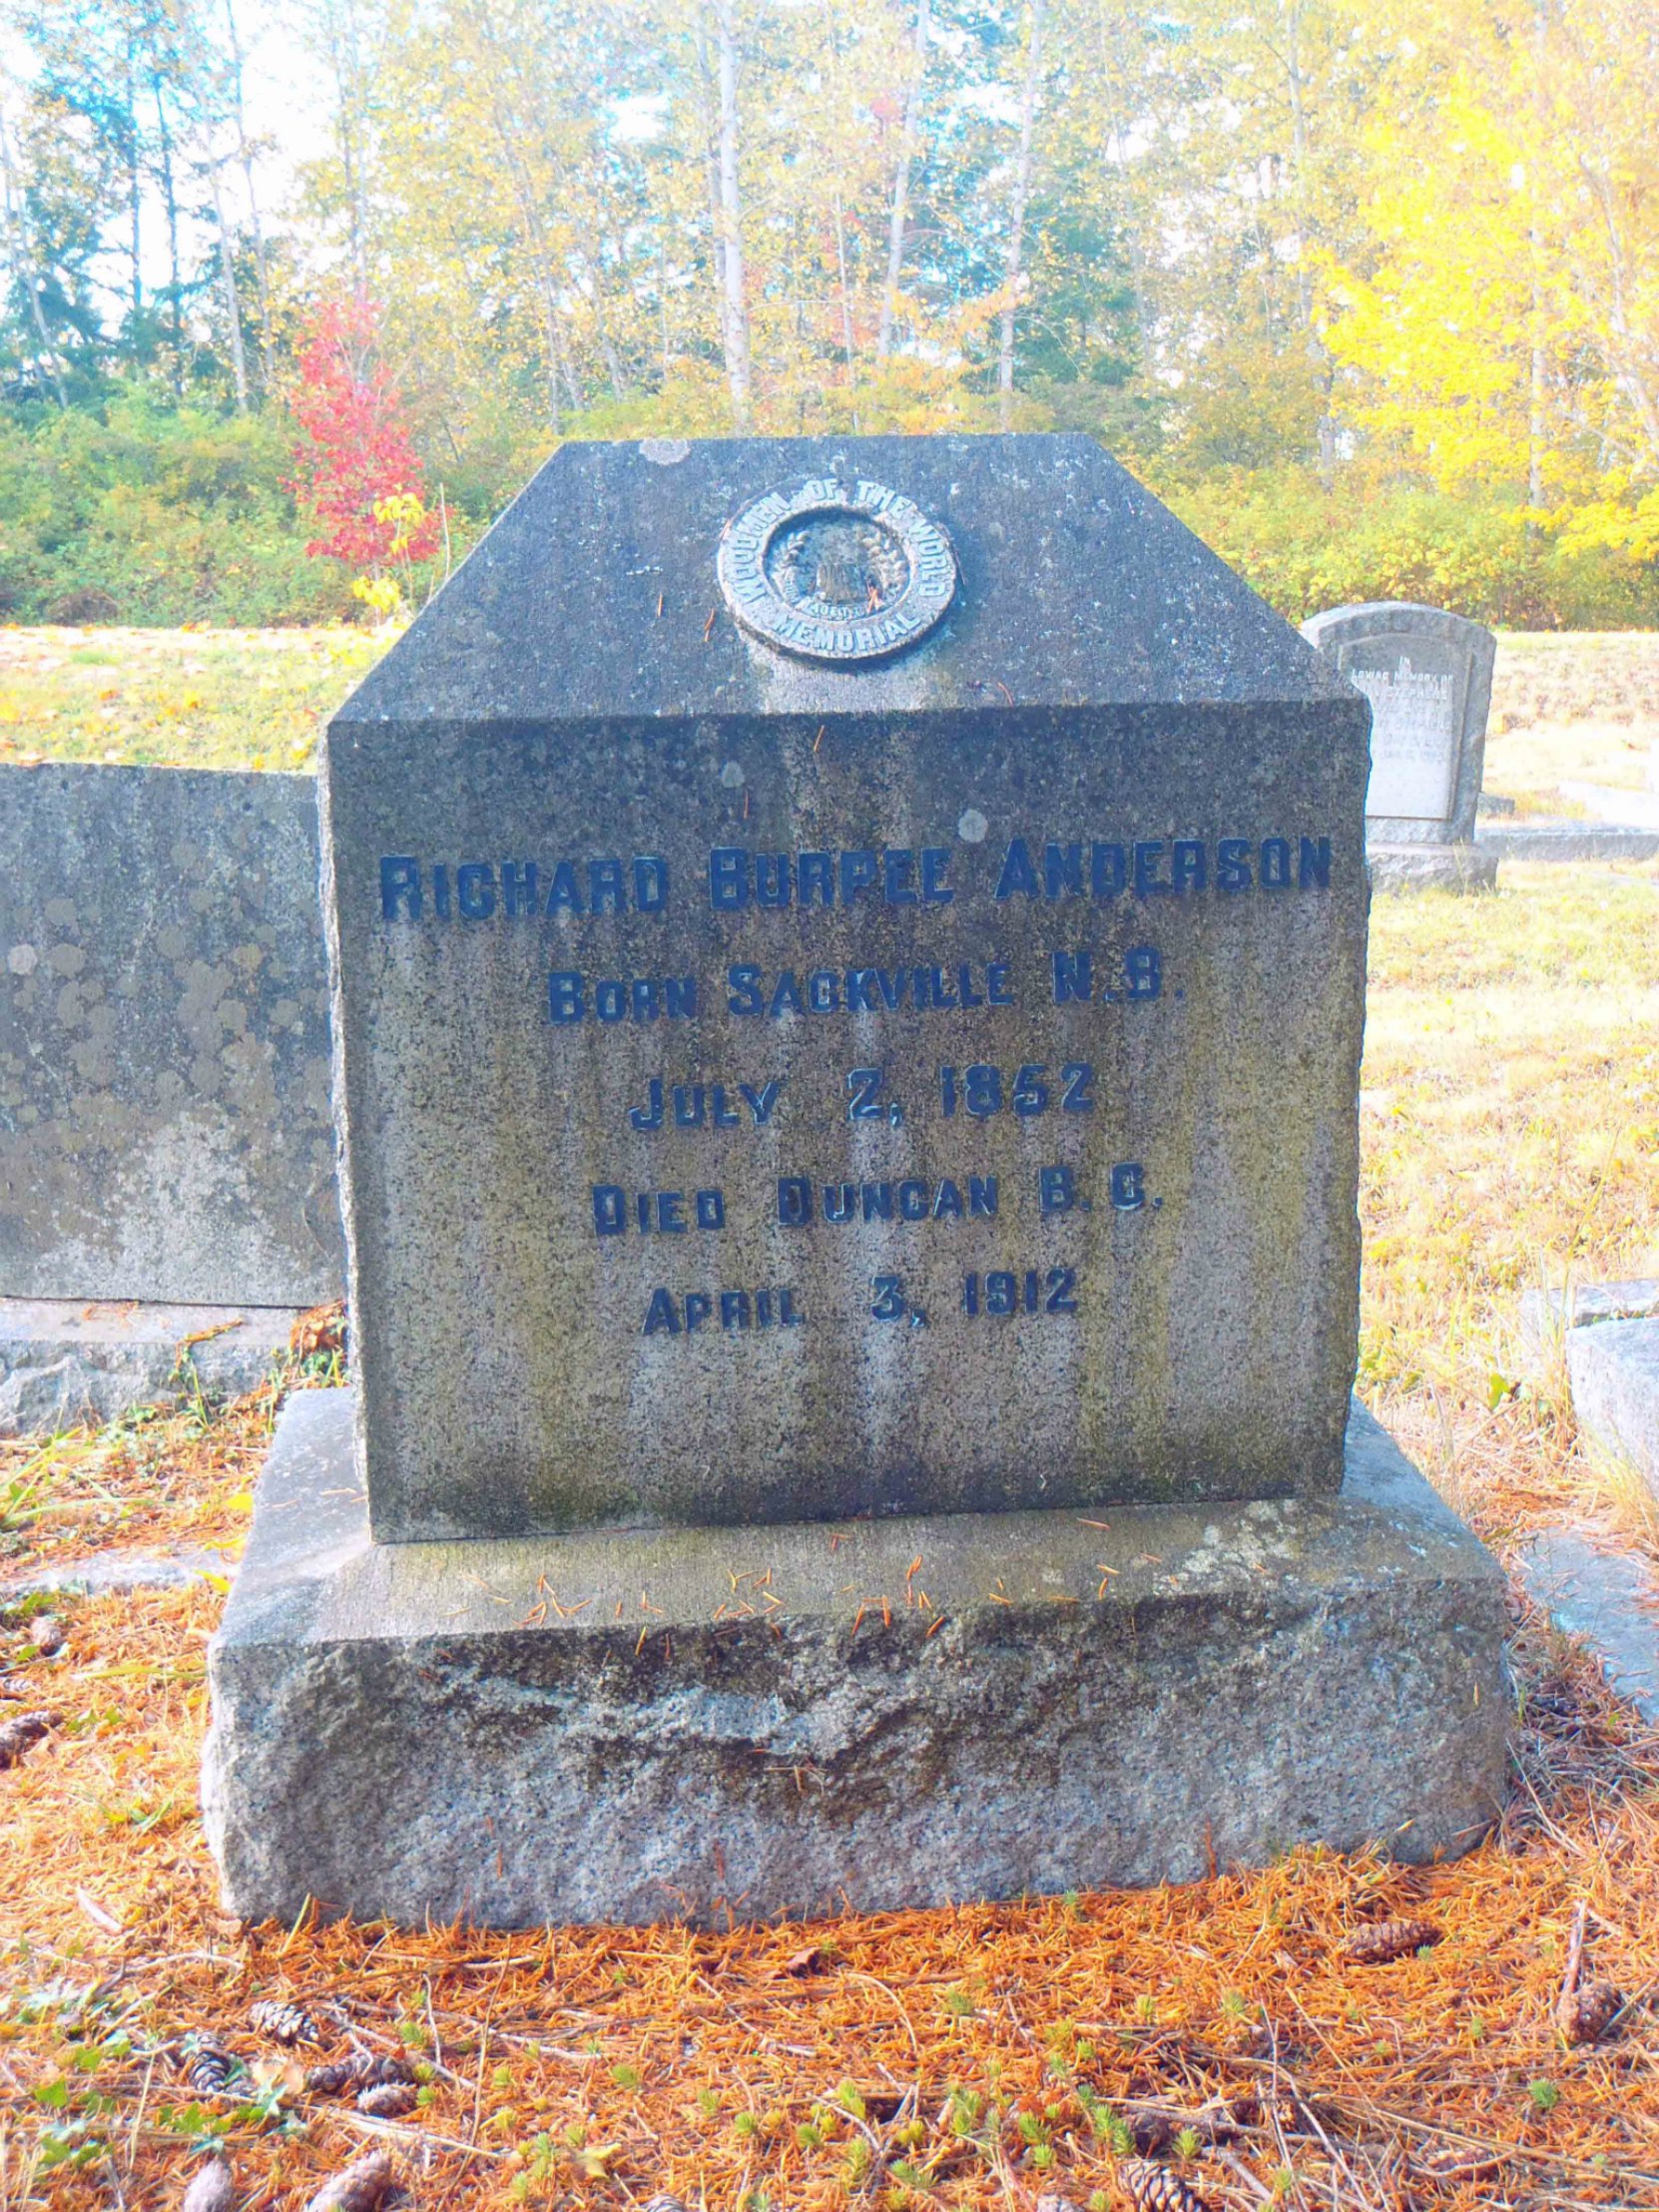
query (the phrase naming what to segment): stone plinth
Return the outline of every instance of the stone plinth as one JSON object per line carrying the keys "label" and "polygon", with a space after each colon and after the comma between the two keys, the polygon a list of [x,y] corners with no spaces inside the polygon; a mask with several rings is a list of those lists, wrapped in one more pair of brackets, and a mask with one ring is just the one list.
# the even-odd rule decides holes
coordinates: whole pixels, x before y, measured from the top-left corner
{"label": "stone plinth", "polygon": [[263,1477],[252,1538],[210,1664],[215,1714],[203,1778],[206,1818],[231,1911],[290,1920],[311,1897],[328,1913],[501,1925],[881,1910],[1202,1877],[1212,1863],[1258,1862],[1297,1842],[1387,1846],[1413,1862],[1466,1849],[1495,1817],[1504,1766],[1503,1582],[1493,1562],[1363,1409],[1355,1409],[1338,1497],[1117,1509],[1098,1520],[1052,1511],[375,1546],[352,1462],[350,1392],[308,1392],[288,1400]]}
{"label": "stone plinth", "polygon": [[1495,888],[1499,854],[1482,843],[1467,842],[1438,844],[1416,843],[1388,844],[1370,843],[1367,856],[1374,890],[1386,893],[1435,888],[1456,893]]}

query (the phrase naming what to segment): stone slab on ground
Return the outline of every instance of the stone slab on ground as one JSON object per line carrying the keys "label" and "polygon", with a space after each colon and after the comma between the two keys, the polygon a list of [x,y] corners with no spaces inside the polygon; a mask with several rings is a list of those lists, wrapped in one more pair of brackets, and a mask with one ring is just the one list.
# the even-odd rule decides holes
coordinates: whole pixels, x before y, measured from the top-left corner
{"label": "stone slab on ground", "polygon": [[1534,1364],[1563,1352],[1565,1332],[1613,1321],[1659,1317],[1659,1279],[1649,1278],[1524,1292],[1520,1301],[1520,1332],[1524,1348]]}
{"label": "stone slab on ground", "polygon": [[1440,889],[1459,893],[1494,888],[1499,856],[1472,842],[1439,844],[1413,843],[1368,843],[1367,855],[1374,891],[1393,893],[1422,889]]}
{"label": "stone slab on ground", "polygon": [[1558,787],[1561,798],[1584,809],[1597,822],[1659,830],[1659,794],[1570,780]]}
{"label": "stone slab on ground", "polygon": [[1646,860],[1659,854],[1659,830],[1579,821],[1538,820],[1499,825],[1482,823],[1476,830],[1476,846],[1515,861],[1571,862],[1606,860]]}
{"label": "stone slab on ground", "polygon": [[251,1920],[293,1916],[311,1896],[329,1913],[502,1926],[882,1910],[1202,1877],[1210,1863],[1257,1863],[1302,1840],[1356,1848],[1381,1839],[1409,1861],[1466,1849],[1496,1815],[1504,1768],[1504,1580],[1495,1563],[1364,1409],[1354,1408],[1343,1491],[1321,1498],[1113,1509],[1107,1526],[1063,1510],[374,1546],[352,1461],[349,1390],[290,1397],[260,1482],[254,1529],[210,1663],[214,1718],[203,1767],[204,1813],[230,1909]]}
{"label": "stone slab on ground", "polygon": [[1516,1571],[1527,1593],[1561,1631],[1583,1639],[1597,1655],[1610,1686],[1638,1708],[1646,1722],[1659,1724],[1659,1589],[1646,1562],[1625,1552],[1599,1549],[1582,1534],[1569,1528],[1550,1526],[1533,1537],[1516,1556]]}
{"label": "stone slab on ground", "polygon": [[310,1306],[340,1295],[343,1248],[334,1175],[326,960],[318,894],[315,785],[308,776],[49,764],[0,768],[0,1294],[10,1297]]}
{"label": "stone slab on ground", "polygon": [[1610,1321],[1568,1331],[1565,1342],[1574,1415],[1580,1430],[1596,1449],[1638,1470],[1650,1487],[1659,1493],[1659,1320]]}
{"label": "stone slab on ground", "polygon": [[0,1435],[55,1430],[87,1417],[108,1421],[133,1407],[189,1393],[192,1378],[180,1368],[186,1355],[203,1389],[218,1395],[235,1395],[259,1386],[286,1345],[300,1308],[241,1308],[0,1298]]}
{"label": "stone slab on ground", "polygon": [[0,1604],[38,1593],[94,1596],[117,1592],[180,1589],[202,1578],[225,1576],[234,1571],[235,1562],[214,1549],[195,1549],[171,1555],[135,1549],[113,1549],[78,1558],[48,1561],[8,1577],[0,1577]]}

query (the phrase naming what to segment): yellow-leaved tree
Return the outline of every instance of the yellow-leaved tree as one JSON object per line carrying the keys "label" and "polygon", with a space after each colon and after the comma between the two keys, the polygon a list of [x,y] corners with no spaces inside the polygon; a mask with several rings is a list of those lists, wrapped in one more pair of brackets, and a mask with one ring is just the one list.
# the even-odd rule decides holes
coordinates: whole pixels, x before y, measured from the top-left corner
{"label": "yellow-leaved tree", "polygon": [[1392,13],[1399,44],[1392,99],[1365,131],[1371,188],[1364,201],[1365,236],[1349,257],[1317,256],[1327,345],[1345,372],[1347,416],[1449,489],[1511,485],[1521,497],[1516,519],[1556,530],[1567,544],[1609,546],[1643,561],[1659,554],[1659,165],[1651,129],[1659,24],[1649,0],[1472,0],[1452,16],[1419,0],[1405,0]]}

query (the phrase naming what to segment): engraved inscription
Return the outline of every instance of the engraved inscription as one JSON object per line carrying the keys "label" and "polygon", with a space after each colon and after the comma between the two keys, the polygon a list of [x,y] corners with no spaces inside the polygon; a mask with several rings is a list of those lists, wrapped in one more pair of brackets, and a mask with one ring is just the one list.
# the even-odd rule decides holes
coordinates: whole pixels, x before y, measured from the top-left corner
{"label": "engraved inscription", "polygon": [[[1118,1039],[1182,1021],[1192,973],[1158,936],[1158,920],[1186,904],[1317,898],[1352,857],[1298,824],[1255,836],[1162,833],[1053,836],[1032,823],[969,840],[783,850],[719,843],[676,857],[627,849],[473,857],[386,853],[360,881],[365,905],[408,948],[470,930],[526,937],[525,984],[541,993],[559,1067],[607,1033],[654,1031],[662,1053],[609,1095],[595,1175],[555,1201],[560,1236],[575,1232],[626,1298],[625,1321],[664,1360],[695,1344],[732,1360],[769,1333],[834,1328],[850,1311],[899,1332],[1042,1323],[1045,1339],[1095,1308],[1105,1265],[1123,1269],[1156,1233],[1170,1171],[1157,1152],[1133,1158]],[[892,589],[863,530],[810,524],[776,550],[806,605]],[[854,965],[842,926],[848,917],[879,917],[884,932],[909,914],[903,956]],[[659,973],[605,962],[613,929],[663,945]],[[772,1268],[800,1257],[797,1282],[741,1280],[760,1229]],[[828,1249],[846,1254],[838,1299],[802,1283]],[[991,1038],[1024,1013],[1032,1050],[999,1052]],[[797,1050],[824,1023],[838,1040],[828,1057]],[[815,937],[834,925],[840,957]],[[703,940],[691,924],[704,915],[719,932]]]}
{"label": "engraved inscription", "polygon": [[1450,672],[1414,666],[1408,655],[1384,667],[1350,666],[1348,674],[1373,703],[1373,765],[1367,799],[1368,815],[1428,820],[1448,819],[1452,806],[1458,749],[1456,683]]}
{"label": "engraved inscription", "polygon": [[956,563],[946,535],[912,501],[883,484],[812,479],[792,493],[773,491],[750,505],[729,524],[718,551],[717,570],[723,595],[740,626],[765,643],[792,656],[833,666],[854,666],[888,657],[919,641],[940,620],[956,589]]}

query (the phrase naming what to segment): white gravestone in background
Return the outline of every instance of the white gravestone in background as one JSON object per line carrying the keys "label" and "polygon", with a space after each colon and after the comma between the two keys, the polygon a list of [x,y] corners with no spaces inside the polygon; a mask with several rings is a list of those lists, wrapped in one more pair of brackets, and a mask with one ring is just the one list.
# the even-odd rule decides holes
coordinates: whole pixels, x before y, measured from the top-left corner
{"label": "white gravestone in background", "polygon": [[1393,816],[1443,823],[1451,814],[1458,749],[1457,686],[1452,673],[1415,666],[1408,655],[1391,666],[1367,667],[1357,661],[1346,672],[1373,703],[1372,765],[1367,794],[1367,817]]}
{"label": "white gravestone in background", "polygon": [[1373,708],[1372,765],[1366,805],[1368,843],[1465,843],[1471,839],[1480,789],[1495,640],[1485,627],[1436,609],[1398,602],[1334,609],[1304,624],[1304,634],[1370,699]]}

